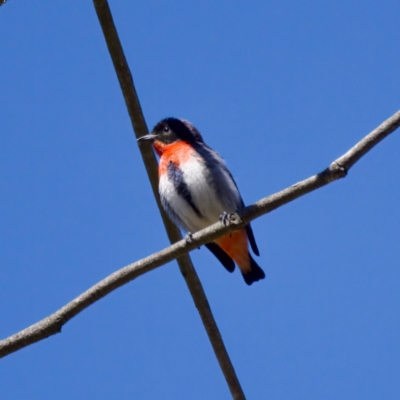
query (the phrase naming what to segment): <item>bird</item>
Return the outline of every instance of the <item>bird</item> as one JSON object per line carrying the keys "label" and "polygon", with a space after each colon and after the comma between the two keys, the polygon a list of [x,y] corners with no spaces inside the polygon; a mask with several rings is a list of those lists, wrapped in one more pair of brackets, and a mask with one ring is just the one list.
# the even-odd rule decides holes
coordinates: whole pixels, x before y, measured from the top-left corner
{"label": "bird", "polygon": [[[190,238],[192,234],[217,222],[231,213],[240,212],[245,206],[235,181],[221,156],[207,145],[199,131],[187,120],[170,117],[162,120],[156,124],[151,133],[139,138],[137,142],[148,142],[152,144],[155,151],[159,157],[158,171],[159,181],[159,192],[162,205],[171,220],[178,226],[187,232],[186,238]],[[265,273],[255,261],[249,251],[248,242],[254,254],[260,256],[251,225],[249,223],[246,227],[223,236],[205,245],[229,272],[233,272],[236,264],[240,270],[247,285],[265,278]]]}

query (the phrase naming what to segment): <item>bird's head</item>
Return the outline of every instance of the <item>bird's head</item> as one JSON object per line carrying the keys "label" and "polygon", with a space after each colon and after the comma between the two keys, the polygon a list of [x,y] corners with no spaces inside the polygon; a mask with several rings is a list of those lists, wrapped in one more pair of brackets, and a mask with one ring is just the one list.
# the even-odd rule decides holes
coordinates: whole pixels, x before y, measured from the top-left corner
{"label": "bird's head", "polygon": [[166,118],[157,123],[150,134],[143,136],[137,140],[138,142],[142,142],[146,141],[152,143],[158,154],[162,154],[165,148],[177,142],[185,142],[194,145],[203,142],[202,136],[196,128],[187,121],[171,117],[170,118]]}

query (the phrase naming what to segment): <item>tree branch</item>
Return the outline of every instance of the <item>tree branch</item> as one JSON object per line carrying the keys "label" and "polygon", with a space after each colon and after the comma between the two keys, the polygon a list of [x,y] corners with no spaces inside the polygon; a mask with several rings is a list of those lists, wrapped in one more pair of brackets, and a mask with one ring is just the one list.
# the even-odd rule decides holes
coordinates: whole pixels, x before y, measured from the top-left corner
{"label": "tree branch", "polygon": [[[190,257],[187,253],[183,253],[177,260],[181,273],[185,280],[195,305],[198,311],[220,366],[232,395],[235,400],[245,400],[244,394],[225,346],[200,280],[196,272]],[[137,138],[149,133],[142,111],[139,99],[133,81],[118,35],[107,0],[94,0],[94,5],[121,88],[134,131]],[[183,240],[180,231],[172,222],[166,214],[161,204],[158,189],[158,167],[154,153],[150,146],[139,146],[140,150],[157,204],[170,242],[173,243]]]}
{"label": "tree branch", "polygon": [[86,308],[119,287],[131,281],[139,276],[189,252],[230,232],[244,227],[247,223],[288,203],[310,192],[346,176],[347,171],[364,155],[382,140],[400,126],[400,110],[358,143],[346,153],[330,164],[328,168],[320,173],[293,185],[281,191],[262,199],[245,209],[226,226],[219,222],[194,234],[191,243],[181,240],[167,248],[123,268],[110,275],[79,296],[56,312],[35,324],[5,339],[0,341],[0,358],[10,354],[22,348],[60,332],[63,325]]}

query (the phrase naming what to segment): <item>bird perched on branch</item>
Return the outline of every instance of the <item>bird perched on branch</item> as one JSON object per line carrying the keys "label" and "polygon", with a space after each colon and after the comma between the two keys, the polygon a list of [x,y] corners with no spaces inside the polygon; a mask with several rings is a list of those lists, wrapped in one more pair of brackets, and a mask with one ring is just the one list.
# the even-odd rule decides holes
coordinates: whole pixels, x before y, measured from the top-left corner
{"label": "bird perched on branch", "polygon": [[[187,121],[174,118],[165,118],[154,127],[152,133],[139,138],[138,141],[148,141],[152,143],[155,150],[160,158],[158,170],[159,176],[159,191],[162,204],[170,218],[190,235],[215,223],[227,213],[234,213],[244,208],[244,204],[234,180],[220,155],[205,144],[201,135],[197,129]],[[245,281],[249,286],[254,282],[265,278],[264,272],[256,263],[249,252],[248,241],[257,257],[259,253],[250,223],[245,228],[226,235],[205,246],[210,250],[229,272],[234,272],[235,262],[241,271]]]}

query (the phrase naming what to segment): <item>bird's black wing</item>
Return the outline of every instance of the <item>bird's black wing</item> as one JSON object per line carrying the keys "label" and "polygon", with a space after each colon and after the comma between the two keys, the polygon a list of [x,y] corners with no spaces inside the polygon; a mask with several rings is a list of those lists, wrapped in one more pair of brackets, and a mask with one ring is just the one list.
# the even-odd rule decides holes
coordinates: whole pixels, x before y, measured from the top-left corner
{"label": "bird's black wing", "polygon": [[[239,203],[235,205],[237,206],[237,212],[246,207],[245,206],[243,200],[241,197],[237,184],[228,168],[226,166],[223,160],[218,153],[215,152],[204,143],[202,145],[199,149],[203,155],[206,161],[212,159],[212,161],[218,163],[221,168],[226,172],[234,184],[238,192],[239,196]],[[253,252],[259,257],[259,252],[252,229],[249,223],[245,228],[248,239]],[[213,163],[208,161],[208,166],[212,171],[213,167]],[[219,259],[217,255],[215,256]]]}
{"label": "bird's black wing", "polygon": [[[251,227],[250,222],[245,228],[253,253],[258,256],[260,255],[257,244],[256,243],[253,231]],[[227,169],[225,165],[224,164],[225,169],[231,178],[237,189],[240,194],[237,184],[229,170]],[[241,208],[245,208],[245,206],[242,198],[240,197],[241,204]]]}
{"label": "bird's black wing", "polygon": [[251,247],[255,255],[259,256],[260,255],[257,244],[256,243],[252,228],[250,224],[248,224],[245,228]]}

